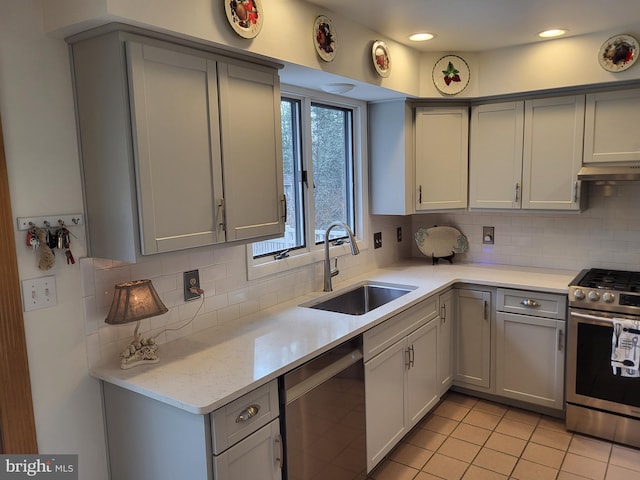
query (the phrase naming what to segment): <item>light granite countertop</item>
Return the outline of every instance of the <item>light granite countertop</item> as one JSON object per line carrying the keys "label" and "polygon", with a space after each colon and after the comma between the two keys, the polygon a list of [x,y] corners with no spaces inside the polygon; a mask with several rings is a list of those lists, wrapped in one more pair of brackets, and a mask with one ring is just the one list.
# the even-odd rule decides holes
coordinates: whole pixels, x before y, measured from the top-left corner
{"label": "light granite countertop", "polygon": [[314,292],[291,301],[224,325],[211,328],[160,346],[160,363],[121,370],[117,362],[93,369],[90,373],[97,378],[195,414],[207,414],[217,409],[352,337],[360,334],[405,309],[457,283],[462,283],[567,294],[569,282],[577,275],[577,271],[494,265],[462,264],[427,265],[423,262],[408,262],[369,272],[365,275],[335,286],[334,290],[339,291],[365,280],[415,286],[415,290],[364,315],[354,316],[307,308],[299,306],[328,293]]}

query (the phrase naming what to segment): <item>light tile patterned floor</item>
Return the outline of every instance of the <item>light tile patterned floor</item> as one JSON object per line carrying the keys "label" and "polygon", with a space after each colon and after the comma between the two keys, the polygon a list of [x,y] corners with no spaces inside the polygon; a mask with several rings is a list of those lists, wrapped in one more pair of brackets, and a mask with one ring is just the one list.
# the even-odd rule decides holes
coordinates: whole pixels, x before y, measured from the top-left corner
{"label": "light tile patterned floor", "polygon": [[436,409],[421,422],[388,456],[370,475],[368,479],[381,480],[586,480],[640,480],[640,450],[565,431],[562,420],[464,395],[450,392]]}

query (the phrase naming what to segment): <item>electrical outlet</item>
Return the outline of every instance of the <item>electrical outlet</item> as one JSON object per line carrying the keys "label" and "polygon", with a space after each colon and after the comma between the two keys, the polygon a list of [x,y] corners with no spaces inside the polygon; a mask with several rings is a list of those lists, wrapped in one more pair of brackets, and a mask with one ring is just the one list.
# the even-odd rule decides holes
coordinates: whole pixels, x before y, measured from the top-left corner
{"label": "electrical outlet", "polygon": [[495,230],[493,226],[483,226],[482,241],[483,244],[493,245],[495,241]]}
{"label": "electrical outlet", "polygon": [[189,289],[194,288],[200,289],[199,273],[198,269],[190,271],[184,272],[183,276],[184,292],[184,300],[188,301],[200,298],[200,294],[194,293]]}
{"label": "electrical outlet", "polygon": [[401,242],[402,240],[402,227],[397,227],[397,242]]}
{"label": "electrical outlet", "polygon": [[25,312],[49,307],[57,305],[56,287],[55,276],[43,277],[22,281],[22,288],[24,308]]}
{"label": "electrical outlet", "polygon": [[374,234],[374,249],[377,249],[382,247],[382,234],[381,232],[377,232],[375,233]]}

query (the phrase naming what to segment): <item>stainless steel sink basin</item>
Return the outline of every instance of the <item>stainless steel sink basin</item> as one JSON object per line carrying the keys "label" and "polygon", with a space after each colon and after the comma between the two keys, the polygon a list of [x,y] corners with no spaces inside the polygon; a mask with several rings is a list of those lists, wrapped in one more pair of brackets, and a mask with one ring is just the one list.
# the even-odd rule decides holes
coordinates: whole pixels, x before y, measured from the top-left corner
{"label": "stainless steel sink basin", "polygon": [[362,315],[390,302],[418,288],[413,286],[391,284],[375,282],[366,282],[355,286],[343,292],[338,292],[328,298],[326,296],[321,299],[301,305],[310,308],[352,315]]}

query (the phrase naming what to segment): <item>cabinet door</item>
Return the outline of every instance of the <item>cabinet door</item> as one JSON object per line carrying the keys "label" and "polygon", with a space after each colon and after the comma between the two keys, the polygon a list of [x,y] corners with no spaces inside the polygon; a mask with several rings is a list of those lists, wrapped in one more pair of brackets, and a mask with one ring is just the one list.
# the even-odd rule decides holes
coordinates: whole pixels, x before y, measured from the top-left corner
{"label": "cabinet door", "polygon": [[423,418],[426,413],[436,404],[439,398],[439,392],[437,374],[438,330],[439,319],[437,317],[408,336],[407,348],[409,357],[409,365],[407,371],[406,397],[407,413],[405,421],[406,429],[410,429]]}
{"label": "cabinet door", "polygon": [[584,95],[533,100],[525,102],[523,172],[522,207],[528,209],[565,210],[579,210],[580,184],[577,180],[577,173],[581,167],[584,129]]}
{"label": "cabinet door", "polygon": [[141,250],[144,255],[212,244],[224,240],[224,233],[216,227],[216,204],[222,197],[222,181],[218,121],[216,65],[212,60],[181,52],[133,42],[127,42],[127,54],[131,93],[132,122],[141,233]]}
{"label": "cabinet door", "polygon": [[456,316],[455,353],[455,381],[466,385],[486,388],[490,388],[491,334],[491,292],[461,289],[457,291],[458,301],[458,308]]}
{"label": "cabinet door", "polygon": [[440,295],[440,313],[438,329],[438,342],[437,349],[438,353],[437,364],[437,372],[438,386],[440,394],[444,393],[448,390],[452,383],[453,373],[452,350],[452,342],[453,338],[452,334],[455,311],[454,310],[454,303],[453,290]]}
{"label": "cabinet door", "polygon": [[471,111],[470,146],[469,206],[473,208],[487,208],[516,209],[520,208],[523,143],[524,109],[524,101],[474,106]]}
{"label": "cabinet door", "polygon": [[416,211],[446,209],[467,208],[468,147],[468,132],[469,116],[467,107],[456,107],[442,108],[422,107],[416,109],[415,136],[415,169]]}
{"label": "cabinet door", "polygon": [[408,355],[405,338],[365,363],[365,383],[367,472],[371,471],[406,433],[405,422],[405,405],[404,396],[405,372]]}
{"label": "cabinet door", "polygon": [[565,321],[498,312],[497,317],[496,348],[496,393],[503,396],[556,409],[563,409]]}
{"label": "cabinet door", "polygon": [[214,457],[214,479],[219,480],[280,480],[282,476],[282,443],[279,431],[279,424],[277,418],[267,425],[235,445],[218,456]]}
{"label": "cabinet door", "polygon": [[637,127],[640,123],[640,89],[618,91],[589,94],[586,97],[584,151],[583,163],[640,162],[640,137],[637,133]]}
{"label": "cabinet door", "polygon": [[276,72],[264,71],[233,64],[219,64],[220,109],[225,198],[224,202],[226,233],[226,241],[242,240],[258,237],[274,237],[283,235],[286,210],[283,183],[279,79]]}

